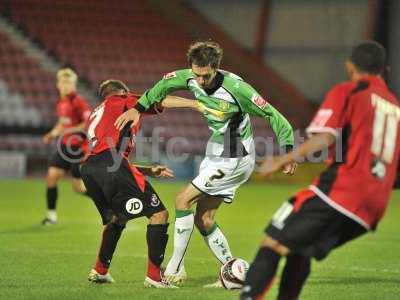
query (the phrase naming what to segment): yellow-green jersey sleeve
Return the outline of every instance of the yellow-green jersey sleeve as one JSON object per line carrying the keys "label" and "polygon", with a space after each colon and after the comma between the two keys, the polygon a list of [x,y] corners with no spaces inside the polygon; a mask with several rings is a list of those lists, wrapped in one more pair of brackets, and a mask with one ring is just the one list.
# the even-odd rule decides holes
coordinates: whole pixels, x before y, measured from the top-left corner
{"label": "yellow-green jersey sleeve", "polygon": [[279,146],[294,146],[294,138],[293,129],[291,125],[285,117],[276,109],[261,96],[259,94],[255,89],[248,84],[244,82],[239,82],[239,86],[237,92],[239,104],[242,110],[252,115],[258,116],[262,117],[268,121],[276,136],[278,140]]}
{"label": "yellow-green jersey sleeve", "polygon": [[139,110],[146,111],[153,105],[159,103],[168,95],[176,91],[181,90],[188,90],[187,84],[190,74],[189,70],[178,70],[167,74],[151,88],[146,91],[140,98],[138,102],[139,106]]}

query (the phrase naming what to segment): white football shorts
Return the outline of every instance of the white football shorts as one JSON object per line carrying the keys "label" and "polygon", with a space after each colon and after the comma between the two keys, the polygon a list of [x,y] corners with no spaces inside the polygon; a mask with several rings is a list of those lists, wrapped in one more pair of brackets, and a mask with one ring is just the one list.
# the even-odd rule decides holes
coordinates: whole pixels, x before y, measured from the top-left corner
{"label": "white football shorts", "polygon": [[250,154],[244,157],[232,158],[216,157],[206,156],[200,164],[199,173],[197,177],[193,179],[192,184],[197,189],[206,194],[223,198],[226,203],[232,203],[236,191],[238,187],[249,179],[254,169],[255,163],[255,156]]}

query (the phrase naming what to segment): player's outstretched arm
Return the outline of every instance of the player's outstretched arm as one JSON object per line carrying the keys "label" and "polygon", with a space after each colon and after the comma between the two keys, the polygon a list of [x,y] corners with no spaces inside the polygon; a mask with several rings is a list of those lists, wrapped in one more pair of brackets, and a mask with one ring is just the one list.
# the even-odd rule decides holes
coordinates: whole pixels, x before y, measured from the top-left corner
{"label": "player's outstretched arm", "polygon": [[121,130],[128,123],[132,121],[131,128],[138,123],[140,117],[140,113],[143,113],[147,111],[152,107],[158,104],[167,97],[167,95],[175,91],[187,89],[186,80],[183,75],[184,71],[176,71],[167,74],[158,82],[151,88],[146,91],[140,98],[135,108],[130,109],[125,112],[119,116],[114,124],[117,129]]}
{"label": "player's outstretched arm", "polygon": [[56,124],[49,132],[44,135],[42,139],[45,144],[49,144],[52,140],[56,138],[63,133],[63,126],[61,121],[59,120]]}
{"label": "player's outstretched arm", "polygon": [[75,126],[68,128],[63,131],[63,133],[79,133],[84,131],[86,123],[84,122],[82,122],[80,123]]}
{"label": "player's outstretched arm", "polygon": [[292,151],[291,152],[281,156],[270,157],[264,160],[258,170],[261,175],[265,176],[275,172],[281,169],[285,166],[294,162],[302,160],[312,154],[327,148],[334,143],[336,138],[333,134],[329,133],[320,133],[314,135],[308,140],[297,148]]}
{"label": "player's outstretched arm", "polygon": [[176,96],[172,96],[168,95],[161,103],[163,108],[189,108],[197,111],[201,113],[205,113],[206,112],[213,115],[217,117],[221,117],[222,114],[223,116],[223,112],[212,109],[207,107],[199,101],[192,99],[185,98]]}
{"label": "player's outstretched arm", "polygon": [[[277,138],[280,147],[285,148],[287,153],[293,148],[294,142],[294,135],[292,126],[284,116],[262,97],[259,94],[255,89],[245,82],[241,82],[238,86],[238,93],[240,96],[239,100],[242,108],[244,111],[250,114],[262,117],[268,121]],[[295,162],[285,164],[282,172],[292,176],[297,168],[297,163]]]}
{"label": "player's outstretched arm", "polygon": [[168,95],[161,103],[162,107],[165,108],[186,108],[193,109],[198,111],[202,110],[197,100],[184,98],[182,97]]}

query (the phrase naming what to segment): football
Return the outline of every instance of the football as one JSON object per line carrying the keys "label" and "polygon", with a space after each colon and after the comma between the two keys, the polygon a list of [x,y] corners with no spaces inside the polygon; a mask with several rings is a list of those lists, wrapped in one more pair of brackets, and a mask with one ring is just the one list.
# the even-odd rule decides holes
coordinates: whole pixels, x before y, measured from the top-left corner
{"label": "football", "polygon": [[233,258],[224,264],[220,269],[219,276],[222,284],[225,289],[240,289],[243,285],[247,272],[249,268],[249,264],[245,260],[238,258]]}

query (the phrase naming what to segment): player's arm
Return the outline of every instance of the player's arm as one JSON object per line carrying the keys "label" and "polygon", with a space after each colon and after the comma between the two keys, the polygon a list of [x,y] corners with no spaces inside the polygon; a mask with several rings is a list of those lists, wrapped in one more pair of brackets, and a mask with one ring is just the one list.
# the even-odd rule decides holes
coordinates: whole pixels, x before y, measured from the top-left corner
{"label": "player's arm", "polygon": [[319,133],[314,135],[304,143],[289,153],[285,154],[285,155],[268,158],[262,163],[258,170],[260,174],[265,176],[281,169],[286,165],[300,161],[316,152],[320,151],[327,148],[335,142],[336,136],[331,133],[325,132],[323,133]]}
{"label": "player's arm", "polygon": [[201,113],[208,112],[217,116],[222,113],[221,112],[208,108],[199,101],[182,97],[168,95],[161,103],[162,107],[165,108],[187,108],[195,110]]}
{"label": "player's arm", "polygon": [[189,99],[177,96],[173,96],[169,95],[163,100],[162,100],[161,104],[163,108],[187,108],[200,111],[199,110],[201,109],[199,104],[197,100]]}
{"label": "player's arm", "polygon": [[258,116],[263,118],[268,121],[276,136],[281,147],[285,147],[292,148],[294,144],[294,136],[292,127],[286,118],[277,110],[269,103],[259,95],[257,91],[248,84],[244,82],[241,82],[240,88],[239,92],[242,97],[239,99],[242,110],[252,115]]}
{"label": "player's arm", "polygon": [[54,139],[61,135],[63,130],[63,126],[61,120],[59,119],[56,124],[49,132],[44,135],[42,139],[45,144],[48,144]]}
{"label": "player's arm", "polygon": [[67,128],[66,128],[61,120],[59,120],[55,126],[48,133],[43,136],[43,142],[48,145],[51,141],[60,136],[64,134],[67,134],[83,132],[85,128],[85,122],[80,123],[75,126]]}
{"label": "player's arm", "polygon": [[145,175],[148,176],[154,177],[173,178],[174,176],[174,174],[172,170],[165,166],[161,165],[157,165],[153,166],[136,166],[137,169]]}
{"label": "player's arm", "polygon": [[151,88],[144,93],[140,98],[138,102],[134,108],[128,110],[117,118],[114,125],[115,125],[117,129],[121,130],[128,122],[132,121],[132,126],[136,125],[139,119],[140,113],[145,112],[155,105],[160,103],[167,95],[175,91],[187,89],[186,79],[187,79],[184,75],[184,71],[176,71],[167,74],[158,82]]}
{"label": "player's arm", "polygon": [[[269,103],[259,95],[257,91],[248,84],[244,82],[241,82],[239,88],[240,99],[238,99],[242,110],[252,115],[263,117],[269,123],[277,138],[280,147],[285,149],[286,153],[287,152],[293,149],[294,141],[294,137],[293,128],[285,117]],[[292,162],[285,165],[283,172],[290,175],[294,174],[297,167],[297,162]]]}
{"label": "player's arm", "polygon": [[72,127],[66,128],[63,127],[61,131],[61,134],[68,133],[68,134],[75,133],[79,133],[83,132],[85,128],[86,122],[82,122]]}

